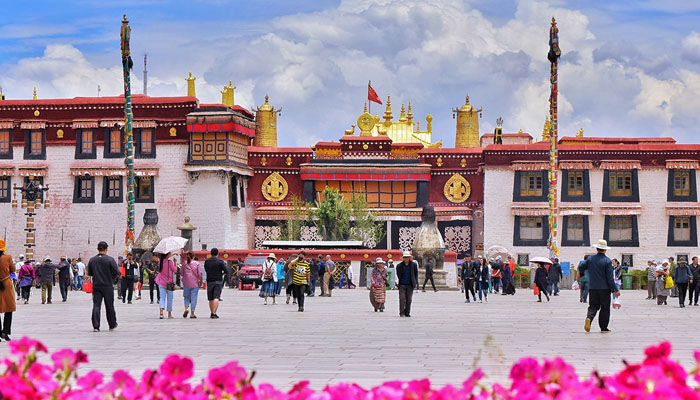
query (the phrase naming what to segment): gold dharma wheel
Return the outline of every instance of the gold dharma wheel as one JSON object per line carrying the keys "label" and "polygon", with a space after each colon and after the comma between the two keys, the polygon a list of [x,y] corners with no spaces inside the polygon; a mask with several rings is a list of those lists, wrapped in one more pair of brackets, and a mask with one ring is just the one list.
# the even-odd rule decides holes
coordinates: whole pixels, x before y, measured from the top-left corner
{"label": "gold dharma wheel", "polygon": [[361,129],[361,133],[365,133],[365,135],[371,131],[374,126],[376,121],[372,115],[367,112],[365,112],[359,116],[357,122],[357,126]]}
{"label": "gold dharma wheel", "polygon": [[286,180],[277,172],[272,172],[263,182],[261,187],[264,198],[269,201],[281,201],[287,196],[288,192],[288,185]]}
{"label": "gold dharma wheel", "polygon": [[470,183],[461,175],[457,173],[452,176],[444,185],[444,194],[447,199],[448,200],[453,203],[462,203],[470,197],[471,191]]}

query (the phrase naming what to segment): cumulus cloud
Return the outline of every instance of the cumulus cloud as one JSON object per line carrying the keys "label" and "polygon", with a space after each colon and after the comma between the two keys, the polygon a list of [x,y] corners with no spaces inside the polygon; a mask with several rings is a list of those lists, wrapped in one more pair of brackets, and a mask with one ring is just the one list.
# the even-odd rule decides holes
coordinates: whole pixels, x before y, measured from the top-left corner
{"label": "cumulus cloud", "polygon": [[[237,86],[235,102],[247,108],[261,103],[268,93],[272,103],[285,109],[279,121],[279,145],[310,145],[317,140],[337,140],[356,119],[366,99],[366,84],[369,79],[382,97],[391,96],[395,116],[401,104],[411,101],[416,120],[423,121],[425,114],[433,114],[434,141],[441,140],[448,146],[455,141],[451,108],[461,105],[467,93],[474,105],[483,107],[482,132],[492,131],[496,117],[503,116],[505,131],[523,130],[538,138],[548,112],[549,64],[546,58],[550,17],[557,16],[563,53],[560,65],[560,135],[571,135],[583,127],[588,135],[617,136],[665,136],[676,127],[696,124],[700,54],[700,35],[693,31],[677,44],[654,51],[643,37],[620,38],[596,31],[587,12],[565,3],[540,0],[518,0],[512,15],[500,16],[497,21],[480,10],[479,4],[455,0],[342,0],[339,5],[319,11],[300,13],[227,30],[215,29],[214,25],[193,26],[152,21],[150,26],[138,26],[132,33],[133,48],[150,52],[149,95],[175,95],[187,92],[184,78],[190,69],[197,77],[197,93],[203,103],[220,102],[220,88],[230,80]],[[47,46],[43,56],[23,59],[8,66],[0,81],[6,90],[30,96],[32,86],[40,87],[40,97],[67,97],[95,94],[98,83],[106,94],[121,93],[121,66],[102,61],[105,55],[92,55],[68,44]],[[689,134],[676,131],[671,134],[681,140],[696,140]],[[135,92],[140,91],[140,72],[133,77]],[[372,111],[380,115],[384,110],[375,104]]]}

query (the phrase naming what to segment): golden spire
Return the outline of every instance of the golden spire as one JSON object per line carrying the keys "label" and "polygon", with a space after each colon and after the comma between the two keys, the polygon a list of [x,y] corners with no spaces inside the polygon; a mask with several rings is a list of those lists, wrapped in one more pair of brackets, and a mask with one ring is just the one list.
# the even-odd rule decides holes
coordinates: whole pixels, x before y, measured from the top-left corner
{"label": "golden spire", "polygon": [[189,72],[189,75],[187,79],[186,77],[187,85],[187,96],[194,97],[196,97],[195,84],[195,82],[196,78],[192,76],[192,72]]}
{"label": "golden spire", "polygon": [[401,111],[399,121],[402,122],[406,122],[407,120],[405,112],[405,107],[403,103],[401,106]]}
{"label": "golden spire", "polygon": [[407,121],[410,125],[411,124],[413,119],[413,115],[411,105],[411,104],[409,101],[407,117]]}
{"label": "golden spire", "polygon": [[387,96],[387,102],[385,111],[384,116],[385,121],[384,124],[387,127],[391,125],[391,121],[393,117],[391,107],[390,96]]}
{"label": "golden spire", "polygon": [[551,123],[549,119],[549,117],[547,117],[544,123],[543,131],[542,136],[542,140],[545,141],[549,140],[549,133],[551,129]]}
{"label": "golden spire", "polygon": [[232,86],[232,81],[229,81],[228,86],[224,86],[223,91],[221,91],[222,97],[222,104],[223,104],[229,107],[233,107],[234,103],[234,90],[237,88],[234,86]]}
{"label": "golden spire", "polygon": [[581,129],[577,132],[576,137],[582,138],[583,136],[584,138],[584,132],[583,128],[579,128]]}
{"label": "golden spire", "polygon": [[33,89],[33,100],[37,100],[37,91],[35,86]]}
{"label": "golden spire", "polygon": [[431,114],[429,114],[426,116],[427,126],[427,132],[432,133],[432,122],[433,118]]}

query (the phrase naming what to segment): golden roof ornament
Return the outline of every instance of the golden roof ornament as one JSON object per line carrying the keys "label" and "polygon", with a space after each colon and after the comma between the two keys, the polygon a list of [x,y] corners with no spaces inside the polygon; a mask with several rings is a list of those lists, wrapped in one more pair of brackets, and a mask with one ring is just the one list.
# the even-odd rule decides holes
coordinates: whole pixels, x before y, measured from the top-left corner
{"label": "golden roof ornament", "polygon": [[469,96],[467,95],[466,97],[465,104],[461,106],[460,111],[465,111],[470,112],[473,110],[473,106],[470,104],[469,100]]}
{"label": "golden roof ornament", "polygon": [[546,116],[546,121],[545,119],[542,135],[542,141],[548,141],[549,139],[549,133],[551,129],[551,123],[548,116],[547,118]]}
{"label": "golden roof ornament", "polygon": [[405,111],[405,107],[403,103],[401,106],[401,109],[399,121],[402,122],[406,122],[407,120],[406,114]]}
{"label": "golden roof ornament", "polygon": [[33,100],[37,100],[37,91],[35,86],[33,89]]}
{"label": "golden roof ornament", "polygon": [[273,108],[269,103],[269,97],[266,93],[265,97],[265,101],[264,104],[259,107],[259,110],[264,111],[269,111],[273,109]]}
{"label": "golden roof ornament", "polygon": [[581,129],[577,132],[576,137],[581,138],[585,137],[584,136],[584,132],[583,128],[579,128]]}
{"label": "golden roof ornament", "polygon": [[[375,117],[368,113],[367,104],[365,102],[363,113],[359,116],[357,121],[357,125],[360,129],[360,136],[372,136],[372,129],[375,125],[376,121]],[[354,132],[354,125],[353,130]]]}
{"label": "golden roof ornament", "polygon": [[427,125],[427,132],[432,133],[432,124],[433,116],[430,114],[429,113],[426,117]]}
{"label": "golden roof ornament", "polygon": [[393,117],[392,113],[391,106],[390,96],[387,96],[387,102],[385,111],[384,116],[385,121],[384,124],[387,127],[391,125],[391,121]]}
{"label": "golden roof ornament", "polygon": [[407,121],[410,125],[411,124],[413,119],[413,116],[412,109],[410,101],[408,105]]}
{"label": "golden roof ornament", "polygon": [[195,82],[196,78],[192,76],[192,72],[188,72],[190,73],[186,79],[187,83],[187,95],[191,97],[196,97]]}

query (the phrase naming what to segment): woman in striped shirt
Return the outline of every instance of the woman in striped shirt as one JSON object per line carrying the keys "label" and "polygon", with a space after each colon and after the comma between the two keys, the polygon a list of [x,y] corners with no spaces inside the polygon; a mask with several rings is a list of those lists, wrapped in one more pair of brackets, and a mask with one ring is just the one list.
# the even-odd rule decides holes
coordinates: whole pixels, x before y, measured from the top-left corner
{"label": "woman in striped shirt", "polygon": [[304,251],[301,251],[296,259],[290,263],[290,270],[294,271],[293,278],[293,282],[298,304],[298,312],[304,312],[304,297],[308,283],[310,279],[310,265],[305,259],[305,255]]}

